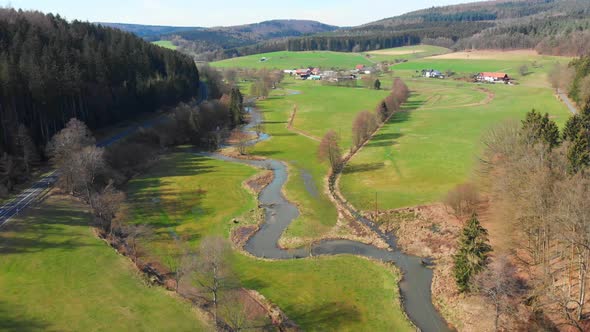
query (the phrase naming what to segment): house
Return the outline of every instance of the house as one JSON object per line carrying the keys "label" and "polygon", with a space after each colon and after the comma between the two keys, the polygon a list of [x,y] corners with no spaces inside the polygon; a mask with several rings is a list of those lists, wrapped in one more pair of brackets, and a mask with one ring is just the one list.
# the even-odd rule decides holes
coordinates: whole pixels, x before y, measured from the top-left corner
{"label": "house", "polygon": [[365,66],[363,65],[356,65],[355,69],[358,71],[363,71],[365,68]]}
{"label": "house", "polygon": [[320,80],[323,78],[319,75],[312,75],[308,77],[312,80]]}
{"label": "house", "polygon": [[321,72],[320,68],[315,68],[311,69],[311,74],[314,75],[320,75],[321,73]]}
{"label": "house", "polygon": [[495,72],[481,72],[483,73],[479,73],[476,77],[476,80],[480,82],[484,82],[495,83],[499,82],[504,83],[508,83],[510,80],[509,76],[505,73]]}
{"label": "house", "polygon": [[309,68],[306,68],[302,69],[297,69],[295,72],[296,75],[301,76],[305,75],[308,76],[311,74],[311,70]]}
{"label": "house", "polygon": [[432,69],[423,69],[421,73],[423,77],[430,78],[445,78],[444,73],[443,75],[440,71]]}
{"label": "house", "polygon": [[282,71],[286,74],[292,75],[295,74],[296,71],[295,70],[291,70],[287,69]]}
{"label": "house", "polygon": [[303,69],[299,69],[295,70],[295,75],[299,78],[304,80],[308,78],[311,74],[311,70],[309,68],[305,68]]}

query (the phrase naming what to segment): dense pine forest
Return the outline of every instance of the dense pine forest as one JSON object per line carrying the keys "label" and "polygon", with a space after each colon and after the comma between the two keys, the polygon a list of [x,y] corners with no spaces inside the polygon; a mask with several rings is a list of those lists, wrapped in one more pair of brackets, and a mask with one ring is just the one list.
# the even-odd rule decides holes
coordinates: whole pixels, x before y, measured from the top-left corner
{"label": "dense pine forest", "polygon": [[142,112],[151,112],[163,107],[189,100],[198,94],[199,73],[192,59],[182,54],[153,45],[131,34],[114,29],[77,21],[69,23],[58,15],[10,9],[0,9],[0,155],[6,153],[17,156],[22,152],[23,139],[39,149],[73,117],[83,121],[91,128],[97,128],[112,124]]}

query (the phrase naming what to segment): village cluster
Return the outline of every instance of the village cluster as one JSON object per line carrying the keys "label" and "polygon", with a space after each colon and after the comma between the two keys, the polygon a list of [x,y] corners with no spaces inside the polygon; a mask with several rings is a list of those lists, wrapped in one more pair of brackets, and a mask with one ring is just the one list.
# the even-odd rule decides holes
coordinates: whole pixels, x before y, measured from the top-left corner
{"label": "village cluster", "polygon": [[286,74],[293,76],[298,79],[307,80],[323,80],[333,82],[335,82],[358,79],[360,74],[364,74],[369,75],[375,72],[377,69],[363,65],[358,65],[354,68],[356,69],[339,71],[333,70],[322,70],[318,68],[313,67],[300,69],[285,69],[283,72]]}
{"label": "village cluster", "polygon": [[[494,83],[513,84],[512,80],[508,74],[500,72],[481,72],[473,76],[473,77],[476,82],[487,83]],[[423,69],[421,72],[421,76],[427,78],[431,78],[444,79],[447,77],[443,73],[438,70],[432,69]]]}

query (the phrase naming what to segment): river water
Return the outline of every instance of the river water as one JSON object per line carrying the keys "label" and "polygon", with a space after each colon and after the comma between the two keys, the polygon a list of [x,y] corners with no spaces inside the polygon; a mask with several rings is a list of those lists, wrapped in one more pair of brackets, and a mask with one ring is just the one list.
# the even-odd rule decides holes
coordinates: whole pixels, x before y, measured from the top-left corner
{"label": "river water", "polygon": [[[422,258],[405,254],[396,247],[396,240],[393,235],[383,233],[369,220],[363,217],[357,212],[350,208],[350,212],[362,223],[369,227],[378,234],[389,244],[391,251],[358,242],[347,240],[327,240],[318,242],[310,248],[291,249],[287,250],[279,248],[277,244],[279,239],[285,230],[299,215],[299,209],[284,197],[282,190],[288,178],[287,166],[282,162],[270,159],[262,161],[258,160],[248,160],[229,157],[218,153],[208,153],[207,156],[220,160],[245,164],[259,168],[270,169],[274,172],[274,178],[271,183],[262,190],[258,197],[259,203],[265,210],[265,220],[258,231],[246,242],[244,249],[256,257],[274,259],[299,259],[311,256],[349,254],[367,257],[395,264],[403,272],[403,278],[399,285],[404,309],[411,320],[421,331],[449,331],[447,324],[432,304],[431,294],[432,270],[424,266]],[[251,119],[250,123],[241,129],[245,132],[249,132],[259,123],[263,122],[262,115],[257,110],[249,108]],[[251,145],[272,138],[266,134],[262,134],[257,139],[250,141]]]}

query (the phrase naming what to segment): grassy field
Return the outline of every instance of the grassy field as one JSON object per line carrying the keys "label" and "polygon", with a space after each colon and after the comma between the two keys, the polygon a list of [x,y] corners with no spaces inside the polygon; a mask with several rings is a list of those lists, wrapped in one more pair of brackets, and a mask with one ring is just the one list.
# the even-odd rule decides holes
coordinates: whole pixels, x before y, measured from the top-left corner
{"label": "grassy field", "polygon": [[[553,67],[557,63],[566,64],[572,59],[565,57],[543,56],[533,54],[533,51],[518,51],[510,52],[488,51],[480,51],[478,52],[467,52],[449,53],[444,55],[424,58],[397,64],[391,67],[397,75],[404,77],[409,77],[414,76],[423,69],[435,69],[444,72],[451,71],[460,76],[471,76],[481,72],[505,72],[522,84],[541,86],[548,86],[547,78],[547,74]],[[524,76],[520,73],[520,69],[524,64],[529,69]]]}
{"label": "grassy field", "polygon": [[199,331],[208,330],[190,305],[170,295],[161,288],[146,286],[128,260],[119,255],[101,240],[97,239],[88,225],[91,218],[79,204],[69,199],[51,197],[42,205],[0,230],[0,330],[5,331]]}
{"label": "grassy field", "polygon": [[[233,267],[245,286],[257,290],[271,301],[277,304],[305,330],[314,331],[336,330],[343,331],[356,331],[363,329],[386,331],[394,330],[399,331],[411,330],[400,309],[397,290],[398,276],[385,267],[364,259],[350,256],[344,256],[273,262],[261,261],[237,252],[232,257]],[[172,236],[178,236],[189,241],[192,246],[197,246],[204,237],[210,235],[228,236],[235,216],[242,224],[252,222],[250,213],[257,205],[255,198],[242,187],[241,183],[258,171],[245,165],[224,162],[195,155],[186,151],[171,154],[143,176],[131,182],[129,189],[130,204],[128,210],[130,222],[151,224],[157,231],[157,238],[144,245],[148,251],[161,258],[169,252]]]}
{"label": "grassy field", "polygon": [[153,44],[158,45],[158,46],[174,50],[178,49],[176,48],[178,47],[171,42],[172,41],[167,40],[161,40],[153,42]]}
{"label": "grassy field", "polygon": [[[361,64],[366,65],[372,65],[371,61],[361,54],[355,53],[330,52],[326,51],[298,52],[281,51],[234,58],[212,63],[210,64],[215,67],[263,68],[292,69],[298,68],[319,67],[323,69],[333,68],[352,69],[357,65]],[[267,58],[267,61],[261,61],[262,58]]]}
{"label": "grassy field", "polygon": [[[284,235],[285,244],[288,244],[288,239],[294,237],[311,239],[324,234],[336,224],[337,216],[335,208],[325,193],[324,179],[328,171],[327,165],[319,162],[317,155],[319,139],[331,128],[341,135],[342,146],[345,150],[350,146],[352,122],[357,113],[363,110],[373,110],[381,99],[387,95],[386,91],[378,91],[361,88],[350,88],[323,86],[319,82],[287,80],[284,84],[285,88],[298,90],[302,94],[290,96],[281,96],[278,90],[274,96],[258,103],[259,108],[265,113],[265,131],[271,135],[271,139],[256,145],[250,153],[284,161],[288,163],[290,175],[286,188],[286,196],[300,207],[301,216],[293,222]],[[296,104],[297,111],[294,123],[295,132],[287,129],[287,123]],[[303,131],[303,135],[296,131]]]}
{"label": "grassy field", "polygon": [[[369,66],[383,61],[408,60],[421,58],[434,55],[445,54],[451,51],[445,48],[427,45],[416,45],[375,51],[363,53],[350,53],[323,51],[295,52],[285,51],[266,53],[229,59],[217,62],[211,63],[212,66],[223,68],[231,67],[242,68],[265,68],[288,69],[315,67],[319,67],[323,69],[335,68],[344,69],[351,69],[360,64]],[[262,61],[263,57],[267,59]]]}
{"label": "grassy field", "polygon": [[370,61],[379,62],[386,61],[391,62],[397,60],[413,60],[430,56],[446,54],[452,52],[447,48],[429,45],[418,45],[414,46],[409,46],[366,52],[365,55],[369,55]]}
{"label": "grassy field", "polygon": [[353,158],[345,170],[341,180],[341,189],[345,196],[356,206],[363,209],[373,209],[376,192],[379,209],[389,209],[436,202],[454,186],[469,179],[481,150],[480,137],[485,130],[507,119],[521,120],[524,114],[534,108],[542,112],[548,112],[558,123],[563,124],[569,115],[567,108],[554,97],[550,89],[530,86],[483,85],[427,79],[406,80],[413,93],[407,106],[411,110],[396,115],[382,129],[367,146]]}

